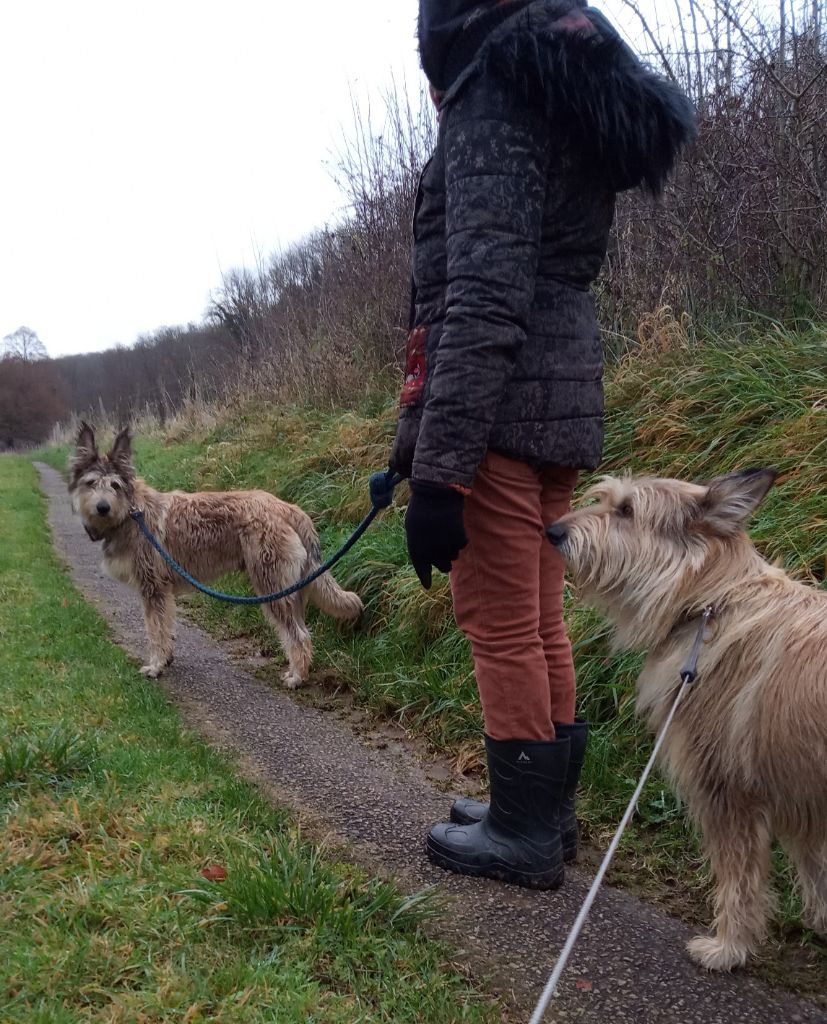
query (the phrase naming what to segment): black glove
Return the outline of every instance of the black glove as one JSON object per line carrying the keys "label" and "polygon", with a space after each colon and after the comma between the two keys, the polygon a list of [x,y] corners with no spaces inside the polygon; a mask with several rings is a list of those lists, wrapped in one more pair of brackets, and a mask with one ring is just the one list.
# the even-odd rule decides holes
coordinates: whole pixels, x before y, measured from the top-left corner
{"label": "black glove", "polygon": [[405,518],[408,551],[411,562],[423,587],[429,589],[432,582],[432,566],[446,573],[450,572],[451,564],[468,543],[463,520],[464,499],[462,494],[448,486],[412,480],[410,484],[411,495]]}

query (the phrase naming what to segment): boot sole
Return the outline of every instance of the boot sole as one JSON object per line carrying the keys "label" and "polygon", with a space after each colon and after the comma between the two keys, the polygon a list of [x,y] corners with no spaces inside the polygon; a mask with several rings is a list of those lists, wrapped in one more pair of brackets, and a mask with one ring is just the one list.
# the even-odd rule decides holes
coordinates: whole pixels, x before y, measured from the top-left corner
{"label": "boot sole", "polygon": [[474,877],[485,877],[539,891],[555,890],[561,886],[564,880],[564,871],[562,864],[558,870],[552,872],[530,873],[519,871],[501,862],[495,862],[485,865],[474,865],[451,857],[427,840],[426,850],[429,860],[436,865],[453,873]]}
{"label": "boot sole", "polygon": [[[456,810],[452,806],[449,817],[451,822],[461,825],[471,825],[476,824],[482,819],[472,817]],[[563,851],[563,861],[566,863],[571,863],[575,861],[577,857],[578,849],[576,842],[574,846],[567,845],[564,840]]]}

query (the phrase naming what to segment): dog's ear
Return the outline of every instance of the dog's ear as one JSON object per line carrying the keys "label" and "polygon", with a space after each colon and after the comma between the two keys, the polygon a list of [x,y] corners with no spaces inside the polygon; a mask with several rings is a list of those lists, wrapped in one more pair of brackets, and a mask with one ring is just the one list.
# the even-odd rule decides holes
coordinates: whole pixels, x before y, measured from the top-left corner
{"label": "dog's ear", "polygon": [[125,479],[131,479],[135,475],[132,463],[132,437],[128,427],[124,427],[118,434],[111,449],[107,455],[108,459]]}
{"label": "dog's ear", "polygon": [[761,502],[778,476],[778,471],[768,468],[755,468],[718,477],[710,481],[706,494],[701,503],[701,508],[704,521],[718,533],[727,536],[738,532]]}
{"label": "dog's ear", "polygon": [[87,455],[88,457],[97,458],[98,456],[94,432],[91,426],[83,420],[81,420],[76,443],[76,455]]}
{"label": "dog's ear", "polygon": [[80,476],[100,458],[97,448],[93,429],[85,421],[81,421],[77,437],[75,454],[69,459],[69,467],[70,471],[69,486],[70,490],[75,487]]}

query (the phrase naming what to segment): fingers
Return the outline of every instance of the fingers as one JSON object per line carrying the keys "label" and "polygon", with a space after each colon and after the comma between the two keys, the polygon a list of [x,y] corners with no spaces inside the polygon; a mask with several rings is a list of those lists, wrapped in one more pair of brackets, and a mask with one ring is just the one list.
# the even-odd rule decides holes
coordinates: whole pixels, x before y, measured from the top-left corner
{"label": "fingers", "polygon": [[429,590],[432,585],[432,568],[429,561],[418,563],[412,560],[413,566],[421,584],[424,589]]}
{"label": "fingers", "polygon": [[430,589],[432,585],[432,567],[446,574],[451,571],[452,564],[459,555],[459,549],[452,553],[450,557],[431,557],[414,553],[409,550],[409,554],[412,565],[424,589]]}

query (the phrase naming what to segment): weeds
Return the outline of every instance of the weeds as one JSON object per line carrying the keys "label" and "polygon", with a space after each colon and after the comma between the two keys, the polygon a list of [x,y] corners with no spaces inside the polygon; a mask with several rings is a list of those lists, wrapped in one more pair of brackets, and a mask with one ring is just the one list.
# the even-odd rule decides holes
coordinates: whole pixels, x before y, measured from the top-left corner
{"label": "weeds", "polygon": [[328,939],[350,940],[369,929],[384,928],[390,923],[401,929],[415,930],[420,923],[438,912],[430,890],[405,898],[391,885],[383,881],[352,875],[343,882],[341,875],[325,861],[319,848],[303,842],[294,834],[275,836],[268,849],[251,849],[243,852],[227,869],[226,880],[182,893],[208,906],[212,912],[212,922],[231,920],[260,934],[266,933],[276,940],[284,931],[323,932]]}
{"label": "weeds", "polygon": [[37,781],[54,783],[89,768],[97,754],[94,739],[84,738],[62,721],[47,732],[33,735],[25,733],[0,737],[0,787]]}

